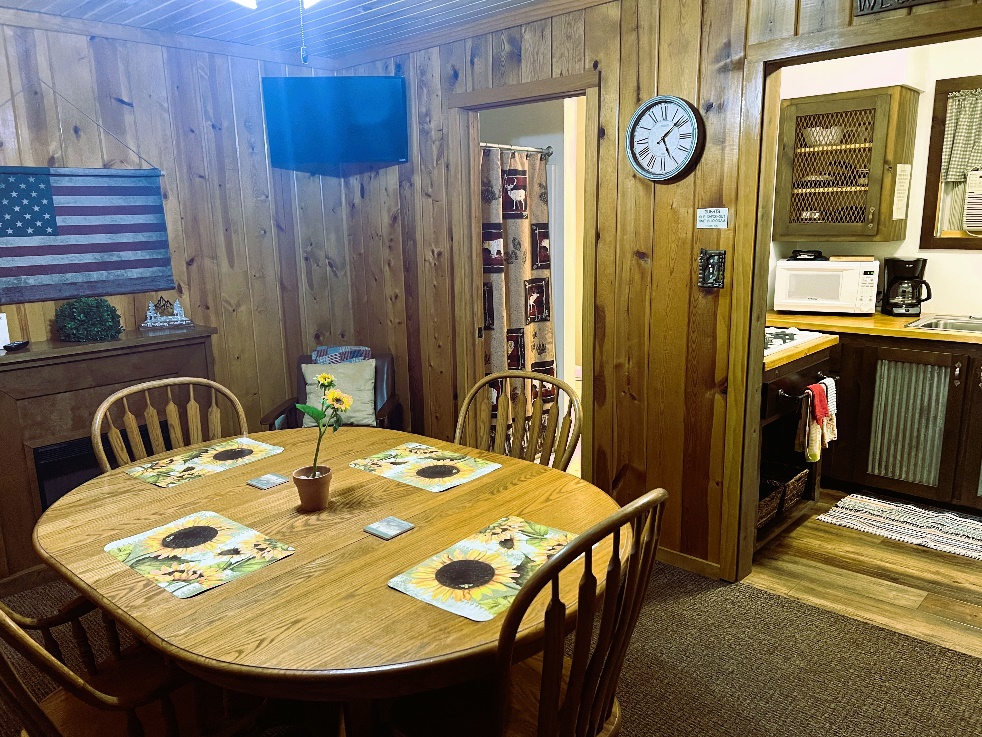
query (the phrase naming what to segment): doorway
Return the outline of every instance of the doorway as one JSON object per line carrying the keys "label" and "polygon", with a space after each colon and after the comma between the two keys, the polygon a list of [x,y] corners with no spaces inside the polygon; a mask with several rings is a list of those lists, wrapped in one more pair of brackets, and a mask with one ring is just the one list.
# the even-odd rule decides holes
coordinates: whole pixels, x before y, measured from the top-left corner
{"label": "doorway", "polygon": [[[544,244],[535,242],[532,247],[548,251],[549,269],[536,271],[548,274],[553,338],[554,366],[544,368],[573,387],[579,397],[583,397],[583,256],[586,100],[584,95],[497,107],[479,112],[479,132],[483,155],[505,156],[508,160],[523,161],[530,157],[546,157],[546,188],[548,203],[548,222]],[[522,368],[541,371],[543,362],[536,362],[529,348],[522,352]],[[567,471],[581,476],[581,447],[578,445]],[[541,224],[532,223],[532,238],[542,242]],[[505,244],[505,252],[516,257]]]}
{"label": "doorway", "polygon": [[[963,279],[976,284],[982,259],[975,251],[917,253],[927,182],[925,178],[935,81],[979,73],[980,38],[958,39],[927,45],[912,33],[910,38],[893,40],[885,51],[866,47],[841,49],[835,59],[775,59],[762,96],[763,122],[760,133],[759,186],[756,204],[756,258],[752,304],[756,321],[751,327],[748,367],[760,362],[765,312],[774,307],[774,269],[776,260],[788,257],[792,249],[823,249],[824,255],[853,258],[872,254],[878,260],[893,256],[928,256],[934,268],[933,282],[951,286],[935,291],[941,297],[935,311],[970,312],[979,290],[964,288]],[[905,238],[890,242],[784,243],[772,237],[781,99],[852,92],[904,84],[922,91],[918,105]],[[814,516],[827,510],[843,495],[825,490],[814,509],[763,549],[754,561],[747,583],[974,655],[982,654],[982,641],[977,628],[982,599],[966,575],[978,562],[815,521]],[[753,511],[750,504],[758,483],[757,470],[745,454],[742,530],[752,525]],[[760,403],[767,403],[767,395],[748,402],[747,423],[760,416]]]}

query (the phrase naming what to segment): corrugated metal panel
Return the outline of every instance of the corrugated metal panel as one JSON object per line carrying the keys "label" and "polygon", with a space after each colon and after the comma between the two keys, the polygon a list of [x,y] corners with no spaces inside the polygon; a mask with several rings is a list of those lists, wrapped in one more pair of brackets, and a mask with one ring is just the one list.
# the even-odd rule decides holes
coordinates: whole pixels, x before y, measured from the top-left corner
{"label": "corrugated metal panel", "polygon": [[868,472],[874,475],[931,486],[938,486],[948,394],[949,368],[941,366],[881,360],[877,364],[871,441],[868,463]]}

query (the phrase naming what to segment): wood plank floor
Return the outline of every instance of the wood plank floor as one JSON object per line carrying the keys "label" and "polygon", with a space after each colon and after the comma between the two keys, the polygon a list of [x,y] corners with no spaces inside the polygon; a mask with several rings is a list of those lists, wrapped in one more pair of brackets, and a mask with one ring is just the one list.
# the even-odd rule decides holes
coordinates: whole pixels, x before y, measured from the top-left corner
{"label": "wood plank floor", "polygon": [[898,542],[874,535],[818,521],[814,517],[830,509],[844,494],[823,490],[822,498],[811,515],[760,550],[755,557],[752,571],[744,583],[977,657],[982,657],[982,561]]}

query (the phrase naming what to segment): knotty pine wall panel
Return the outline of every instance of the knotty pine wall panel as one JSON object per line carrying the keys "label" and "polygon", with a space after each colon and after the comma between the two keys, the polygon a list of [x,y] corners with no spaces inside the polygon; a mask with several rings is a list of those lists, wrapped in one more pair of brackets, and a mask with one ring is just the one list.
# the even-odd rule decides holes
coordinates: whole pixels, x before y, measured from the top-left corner
{"label": "knotty pine wall panel", "polygon": [[[272,169],[267,159],[260,77],[312,73],[307,69],[251,59],[105,38],[10,26],[0,28],[0,165],[91,167],[159,167],[163,172],[165,210],[177,290],[163,295],[172,300],[179,297],[191,320],[220,330],[214,341],[217,380],[231,388],[244,404],[251,429],[258,430],[259,415],[295,392],[295,357],[319,344],[350,341],[354,335],[343,212],[340,202],[341,181]],[[7,315],[12,339],[50,340],[57,302],[0,305]],[[157,293],[108,297],[120,312],[126,329],[135,329],[145,316],[146,306]]]}
{"label": "knotty pine wall panel", "polygon": [[[167,219],[178,294],[195,322],[216,326],[217,377],[245,400],[253,427],[260,412],[293,393],[293,356],[320,343],[358,343],[396,356],[397,387],[413,429],[444,439],[452,436],[456,415],[455,305],[470,296],[455,292],[453,252],[465,222],[459,197],[461,172],[445,102],[450,94],[599,70],[597,174],[596,299],[592,306],[594,354],[593,447],[584,449],[596,483],[624,502],[659,484],[670,490],[662,541],[676,561],[713,574],[719,561],[722,496],[731,292],[695,288],[698,249],[721,248],[739,256],[734,230],[698,231],[693,222],[696,207],[727,206],[735,213],[745,46],[876,21],[851,17],[851,0],[620,0],[407,52],[359,52],[357,65],[337,71],[342,74],[399,74],[407,78],[410,113],[410,161],[397,167],[345,169],[340,177],[314,177],[269,168],[257,86],[259,76],[322,74],[326,71],[192,50],[11,26],[0,28],[0,163],[42,166],[139,166],[132,150],[164,170]],[[652,185],[634,175],[623,154],[623,127],[638,103],[657,93],[678,94],[697,103],[706,122],[708,145],[695,175],[675,185]],[[12,338],[48,339],[56,303],[0,306],[10,317]],[[129,328],[139,323],[150,295],[112,297]],[[952,0],[897,12],[904,14],[955,12],[970,0]]]}
{"label": "knotty pine wall panel", "polygon": [[[446,99],[453,92],[503,86],[596,69],[600,70],[596,298],[594,306],[594,444],[589,450],[595,482],[624,502],[659,484],[670,490],[662,538],[665,548],[713,565],[720,563],[731,290],[698,290],[696,261],[700,247],[736,252],[735,231],[695,230],[695,208],[725,206],[735,213],[744,52],[747,44],[853,25],[849,0],[749,0],[744,5],[715,0],[619,0],[536,22],[461,39],[406,54],[397,62],[380,52],[383,68],[403,71],[411,91],[414,137],[410,163],[400,170],[400,202],[404,263],[408,276],[415,264],[418,280],[418,304],[406,297],[408,345],[418,342],[419,366],[410,368],[413,399],[428,435],[451,438],[456,407],[453,359],[455,319],[451,246],[462,227],[455,199],[456,176]],[[623,155],[623,127],[639,103],[658,93],[677,94],[696,103],[705,118],[708,145],[696,174],[675,185],[654,185],[636,176]],[[349,243],[376,236],[366,200],[376,195],[359,179],[345,184],[345,191],[359,194],[358,206],[346,210]],[[368,300],[360,303],[382,320],[383,302]],[[341,73],[366,73],[364,64]],[[949,4],[914,9],[929,13]]]}

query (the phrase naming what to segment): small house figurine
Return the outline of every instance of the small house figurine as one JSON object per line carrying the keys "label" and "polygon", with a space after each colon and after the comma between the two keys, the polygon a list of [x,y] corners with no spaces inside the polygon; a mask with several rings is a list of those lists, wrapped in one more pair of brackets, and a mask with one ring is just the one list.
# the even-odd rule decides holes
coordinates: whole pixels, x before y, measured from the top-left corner
{"label": "small house figurine", "polygon": [[141,330],[156,329],[166,329],[193,326],[193,322],[187,318],[178,299],[173,304],[161,296],[156,303],[149,303],[146,319],[141,326]]}

